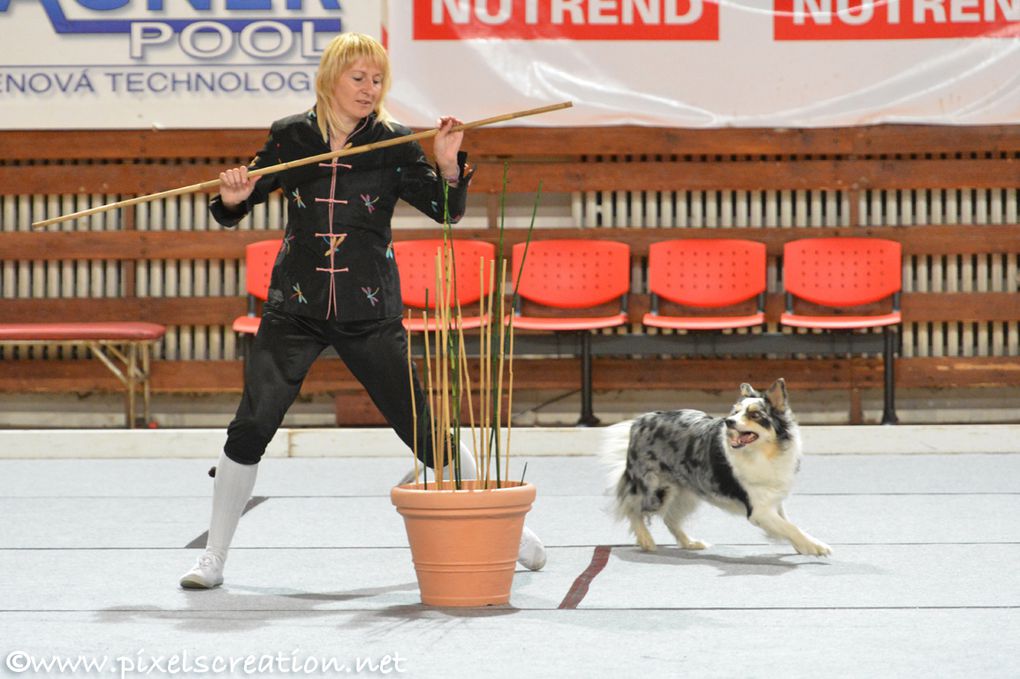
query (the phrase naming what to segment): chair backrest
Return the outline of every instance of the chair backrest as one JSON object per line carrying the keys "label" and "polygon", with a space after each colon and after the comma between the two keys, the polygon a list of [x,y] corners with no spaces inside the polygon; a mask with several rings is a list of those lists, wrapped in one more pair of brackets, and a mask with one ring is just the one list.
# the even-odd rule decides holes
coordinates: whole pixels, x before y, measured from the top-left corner
{"label": "chair backrest", "polygon": [[869,304],[898,293],[902,287],[902,247],[899,242],[875,238],[811,238],[789,242],[784,246],[783,283],[786,293],[816,304],[834,307],[844,307]]}
{"label": "chair backrest", "polygon": [[679,239],[652,243],[649,249],[648,275],[650,292],[674,303],[696,307],[720,307],[733,305],[753,298],[767,290],[766,271],[767,256],[765,243],[734,239]]}
{"label": "chair backrest", "polygon": [[[421,239],[394,242],[394,252],[400,276],[402,301],[410,307],[435,309],[436,304],[436,257],[443,245],[443,239]],[[495,245],[484,241],[454,239],[452,243],[456,280],[456,299],[463,305],[474,303],[491,290],[491,284],[489,275],[490,263],[495,259]],[[480,283],[481,267],[484,267],[484,276]],[[453,302],[453,289],[449,293]]]}
{"label": "chair backrest", "polygon": [[[630,246],[625,243],[605,240],[551,239],[516,244],[512,250],[512,279],[521,298],[543,305],[561,308],[580,308],[598,306],[625,295],[630,290]],[[522,257],[524,261],[523,274],[520,274]]]}
{"label": "chair backrest", "polygon": [[272,270],[282,245],[282,239],[271,239],[251,243],[245,247],[246,287],[248,294],[263,301],[267,300]]}

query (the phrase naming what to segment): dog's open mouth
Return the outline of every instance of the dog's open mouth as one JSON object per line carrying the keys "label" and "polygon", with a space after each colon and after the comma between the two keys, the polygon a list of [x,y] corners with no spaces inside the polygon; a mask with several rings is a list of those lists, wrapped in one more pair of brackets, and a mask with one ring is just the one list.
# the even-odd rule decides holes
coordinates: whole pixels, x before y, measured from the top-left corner
{"label": "dog's open mouth", "polygon": [[730,435],[730,445],[735,448],[740,448],[752,443],[759,438],[758,434],[751,432],[743,432],[736,430],[731,430]]}

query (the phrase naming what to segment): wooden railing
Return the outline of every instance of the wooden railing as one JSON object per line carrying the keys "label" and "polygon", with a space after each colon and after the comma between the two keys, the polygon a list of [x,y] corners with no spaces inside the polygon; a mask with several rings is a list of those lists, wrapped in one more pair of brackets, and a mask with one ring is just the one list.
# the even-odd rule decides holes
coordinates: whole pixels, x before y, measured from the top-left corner
{"label": "wooden railing", "polygon": [[[461,229],[462,237],[495,240],[503,162],[511,161],[510,192],[531,193],[541,184],[544,192],[641,191],[838,191],[847,210],[838,227],[798,227],[782,222],[759,227],[685,228],[539,228],[535,237],[608,238],[630,243],[639,274],[650,242],[678,237],[741,237],[766,242],[774,272],[784,243],[795,238],[838,235],[873,236],[900,240],[906,257],[935,262],[993,256],[1006,263],[999,289],[933,291],[906,289],[902,302],[905,324],[998,324],[1008,339],[984,355],[907,356],[896,363],[899,387],[947,387],[1020,386],[1016,334],[1020,329],[1020,226],[1015,219],[985,224],[910,224],[860,215],[862,201],[881,192],[950,191],[959,196],[990,191],[1006,202],[1016,202],[1020,183],[1020,126],[972,127],[881,126],[858,128],[787,130],[691,130],[648,128],[493,128],[471,131],[465,145],[478,169],[471,192],[488,194],[486,229]],[[139,296],[133,262],[179,260],[241,260],[245,243],[281,235],[278,230],[154,231],[136,223],[137,212],[124,210],[115,230],[30,232],[25,221],[53,215],[44,197],[67,194],[132,196],[212,179],[223,167],[245,161],[263,142],[264,130],[132,131],[0,132],[0,200],[39,196],[30,208],[0,210],[0,265],[97,260],[121,262],[120,296],[70,298],[16,295],[9,288],[0,290],[0,318],[13,322],[86,319],[151,321],[171,326],[211,326],[229,332],[230,319],[245,312],[244,294]],[[761,360],[747,359],[649,359],[597,358],[595,368],[595,389],[728,388],[741,381],[761,379]],[[21,358],[8,352],[0,364],[0,391],[88,391],[117,389],[102,367],[85,358]],[[868,388],[881,386],[881,360],[876,357],[774,360],[767,372],[785,376],[793,388]],[[232,392],[241,389],[241,361],[229,360],[157,360],[153,367],[153,389],[158,392]],[[516,370],[519,388],[565,390],[577,388],[577,359],[523,359]],[[319,361],[305,383],[305,392],[352,392],[358,386],[339,361]],[[631,332],[641,332],[639,320],[648,307],[647,291],[637,282],[630,298]],[[767,297],[767,317],[774,324],[783,305],[778,286]],[[397,230],[396,238],[433,237],[435,229]],[[507,240],[520,241],[524,232],[509,230]]]}

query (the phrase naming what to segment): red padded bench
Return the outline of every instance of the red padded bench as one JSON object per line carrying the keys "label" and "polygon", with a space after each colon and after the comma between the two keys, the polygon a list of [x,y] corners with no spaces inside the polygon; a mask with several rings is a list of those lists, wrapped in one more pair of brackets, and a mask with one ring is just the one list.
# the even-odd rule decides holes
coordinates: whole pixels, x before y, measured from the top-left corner
{"label": "red padded bench", "polygon": [[125,415],[127,428],[134,428],[136,423],[136,394],[140,389],[143,399],[143,422],[148,423],[150,415],[150,366],[153,344],[162,339],[166,331],[165,326],[147,322],[71,322],[67,323],[0,323],[0,345],[85,346],[119,379],[126,389]]}

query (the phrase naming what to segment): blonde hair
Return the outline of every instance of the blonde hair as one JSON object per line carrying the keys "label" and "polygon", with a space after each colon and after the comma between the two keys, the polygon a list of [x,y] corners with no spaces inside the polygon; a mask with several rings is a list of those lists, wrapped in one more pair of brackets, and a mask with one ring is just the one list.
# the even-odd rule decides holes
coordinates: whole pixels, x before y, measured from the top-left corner
{"label": "blonde hair", "polygon": [[387,51],[377,40],[365,34],[349,32],[338,35],[329,42],[322,54],[316,80],[316,114],[320,130],[324,141],[328,141],[331,132],[336,136],[342,128],[335,110],[334,88],[338,78],[359,59],[364,58],[373,62],[382,72],[382,84],[381,91],[375,110],[378,121],[391,128],[391,119],[383,104],[391,83],[390,66]]}

